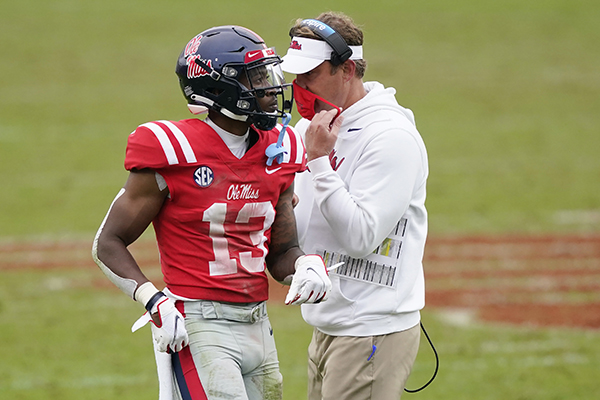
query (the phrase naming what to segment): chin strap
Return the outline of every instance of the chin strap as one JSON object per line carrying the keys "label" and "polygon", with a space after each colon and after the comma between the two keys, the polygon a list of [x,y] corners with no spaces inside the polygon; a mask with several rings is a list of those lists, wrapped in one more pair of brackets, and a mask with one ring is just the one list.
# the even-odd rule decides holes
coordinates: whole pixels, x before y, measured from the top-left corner
{"label": "chin strap", "polygon": [[271,166],[275,159],[279,165],[283,162],[283,157],[287,152],[282,144],[285,133],[288,126],[291,120],[291,113],[284,113],[282,120],[282,127],[279,134],[277,142],[272,144],[268,146],[265,152],[266,156],[268,157],[267,162],[267,166]]}

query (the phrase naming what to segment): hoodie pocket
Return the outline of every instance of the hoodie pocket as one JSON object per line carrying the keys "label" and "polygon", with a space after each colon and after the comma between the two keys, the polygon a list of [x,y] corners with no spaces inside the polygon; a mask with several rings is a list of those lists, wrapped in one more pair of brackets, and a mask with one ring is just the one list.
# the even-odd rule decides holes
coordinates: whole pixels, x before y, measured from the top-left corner
{"label": "hoodie pocket", "polygon": [[302,314],[306,322],[317,327],[340,326],[354,319],[356,306],[356,302],[344,296],[340,289],[340,279],[332,278],[332,290],[327,300],[318,304],[302,304]]}

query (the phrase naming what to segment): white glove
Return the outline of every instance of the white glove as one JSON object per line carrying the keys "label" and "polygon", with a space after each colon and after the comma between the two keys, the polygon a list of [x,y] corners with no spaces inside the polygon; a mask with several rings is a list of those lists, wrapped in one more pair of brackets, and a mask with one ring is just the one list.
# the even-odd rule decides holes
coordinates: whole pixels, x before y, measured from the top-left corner
{"label": "white glove", "polygon": [[[157,349],[161,352],[178,352],[188,344],[189,340],[183,316],[177,309],[174,302],[169,297],[164,297],[155,304],[150,311],[145,313],[132,327],[133,332],[145,325],[148,322],[152,322],[151,328],[153,338],[156,344]],[[154,322],[151,315],[158,312],[159,320],[158,324]]]}
{"label": "white glove", "polygon": [[322,258],[317,255],[303,255],[298,258],[295,263],[295,272],[292,279],[291,285],[285,300],[285,305],[296,305],[304,303],[319,303],[326,300],[328,293],[331,289],[332,285],[326,268]]}
{"label": "white glove", "polygon": [[156,305],[156,312],[153,307],[151,314],[158,312],[160,323],[156,324],[153,319],[151,326],[153,337],[159,351],[164,352],[178,352],[189,343],[189,340],[183,316],[177,309],[173,300],[166,298]]}

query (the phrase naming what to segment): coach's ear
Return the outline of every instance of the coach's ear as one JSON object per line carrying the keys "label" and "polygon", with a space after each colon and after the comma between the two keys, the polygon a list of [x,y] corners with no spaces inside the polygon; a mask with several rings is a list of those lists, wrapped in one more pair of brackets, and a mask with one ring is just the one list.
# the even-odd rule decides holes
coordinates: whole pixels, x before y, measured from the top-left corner
{"label": "coach's ear", "polygon": [[292,199],[292,207],[295,208],[299,202],[299,198],[296,193],[294,193]]}
{"label": "coach's ear", "polygon": [[354,78],[356,70],[356,63],[352,60],[349,59],[344,62],[342,66],[344,75],[343,74],[344,82],[347,82]]}

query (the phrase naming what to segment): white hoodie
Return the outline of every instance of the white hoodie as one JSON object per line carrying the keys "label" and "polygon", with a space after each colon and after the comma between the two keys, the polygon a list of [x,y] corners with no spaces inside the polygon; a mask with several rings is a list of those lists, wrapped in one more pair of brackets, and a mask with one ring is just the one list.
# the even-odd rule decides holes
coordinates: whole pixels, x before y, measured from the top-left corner
{"label": "white hoodie", "polygon": [[[333,287],[328,299],[323,303],[302,305],[302,315],[307,322],[327,334],[337,336],[371,336],[401,331],[417,325],[420,320],[419,310],[423,308],[425,295],[422,261],[427,232],[427,214],[425,205],[428,164],[425,146],[415,124],[413,113],[397,104],[394,88],[385,88],[378,82],[364,83],[367,95],[342,113],[344,118],[335,147],[330,156],[312,160],[308,165],[310,170],[297,176],[295,186],[300,201],[295,210],[301,248],[308,254],[321,254],[328,266],[344,260],[343,266],[330,273]],[[303,135],[310,121],[303,119],[295,127]]]}

